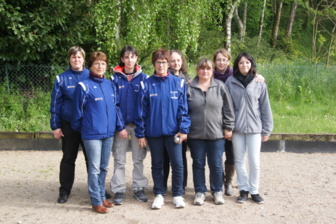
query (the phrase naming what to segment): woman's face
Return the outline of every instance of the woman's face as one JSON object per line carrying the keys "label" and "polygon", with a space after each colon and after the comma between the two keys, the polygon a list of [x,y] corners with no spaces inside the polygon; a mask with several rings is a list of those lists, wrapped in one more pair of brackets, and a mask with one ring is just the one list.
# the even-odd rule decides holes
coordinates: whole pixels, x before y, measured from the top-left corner
{"label": "woman's face", "polygon": [[230,60],[221,53],[218,53],[216,57],[215,64],[216,70],[221,73],[224,73],[225,72],[227,68],[230,63]]}
{"label": "woman's face", "polygon": [[206,68],[200,68],[197,72],[197,74],[200,80],[207,80],[211,79],[211,78],[213,74],[213,69],[209,67],[204,67]]}
{"label": "woman's face", "polygon": [[155,66],[156,75],[161,76],[165,76],[167,75],[168,67],[168,61],[165,59],[160,58],[156,60],[155,63],[154,68]]}
{"label": "woman's face", "polygon": [[182,59],[181,55],[177,54],[179,53],[173,52],[171,55],[169,64],[169,68],[175,71],[180,71],[180,70],[182,66]]}
{"label": "woman's face", "polygon": [[92,63],[92,67],[91,65],[90,69],[92,72],[94,74],[102,77],[103,76],[104,76],[107,66],[106,62],[101,60],[96,60]]}
{"label": "woman's face", "polygon": [[75,53],[77,54],[72,54],[70,57],[69,62],[71,66],[72,70],[77,71],[82,71],[84,67],[84,60],[83,55],[79,52]]}
{"label": "woman's face", "polygon": [[240,60],[238,64],[238,67],[241,74],[246,75],[247,75],[251,68],[251,63],[247,58],[243,56]]}
{"label": "woman's face", "polygon": [[124,63],[126,71],[127,70],[134,70],[135,67],[137,62],[138,56],[135,55],[131,52],[127,51],[121,59],[122,62]]}

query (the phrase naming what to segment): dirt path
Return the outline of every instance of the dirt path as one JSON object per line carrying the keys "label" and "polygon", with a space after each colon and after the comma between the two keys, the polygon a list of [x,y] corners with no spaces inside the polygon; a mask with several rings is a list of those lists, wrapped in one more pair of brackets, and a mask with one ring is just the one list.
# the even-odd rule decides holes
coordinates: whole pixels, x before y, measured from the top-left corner
{"label": "dirt path", "polygon": [[[191,159],[188,152],[189,178],[185,197],[186,201],[186,209],[175,209],[170,191],[165,198],[165,204],[161,210],[151,210],[150,207],[153,200],[151,175],[150,170],[150,152],[146,158],[145,167],[146,174],[150,179],[150,185],[148,189],[149,203],[139,203],[132,198],[131,183],[131,152],[127,154],[128,163],[126,180],[128,187],[125,204],[112,208],[108,214],[98,214],[92,211],[87,191],[86,178],[86,172],[82,153],[79,154],[76,178],[72,193],[67,203],[63,204],[56,204],[58,193],[58,173],[61,151],[0,151],[0,223],[7,224],[26,224],[67,223],[71,224],[92,223],[153,223],[248,223],[335,223],[336,217],[336,154],[324,154],[262,153],[261,183],[260,194],[265,198],[265,204],[257,205],[250,200],[242,205],[235,202],[239,190],[235,188],[235,196],[225,197],[226,203],[220,206],[214,204],[209,193],[207,193],[206,203],[202,206],[196,206],[192,204],[194,196],[191,169]],[[110,170],[107,180],[107,188],[110,192],[109,183],[113,169],[113,160],[110,164]]]}

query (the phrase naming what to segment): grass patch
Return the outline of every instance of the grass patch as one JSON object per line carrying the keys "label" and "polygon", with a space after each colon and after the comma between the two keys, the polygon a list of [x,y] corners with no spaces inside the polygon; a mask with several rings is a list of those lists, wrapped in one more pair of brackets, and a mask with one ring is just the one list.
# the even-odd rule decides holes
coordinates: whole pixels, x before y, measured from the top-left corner
{"label": "grass patch", "polygon": [[271,101],[274,123],[274,133],[336,133],[336,114],[334,105],[331,101],[327,104],[323,103],[298,103],[300,104]]}

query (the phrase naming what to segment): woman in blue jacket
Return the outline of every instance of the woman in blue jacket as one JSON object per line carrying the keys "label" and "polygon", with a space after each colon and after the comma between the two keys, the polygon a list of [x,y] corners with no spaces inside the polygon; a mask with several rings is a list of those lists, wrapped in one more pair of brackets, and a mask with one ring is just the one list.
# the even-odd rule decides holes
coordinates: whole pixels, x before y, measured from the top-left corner
{"label": "woman in blue jacket", "polygon": [[[88,78],[89,76],[89,69],[84,68],[85,52],[81,47],[73,46],[68,50],[68,57],[70,68],[61,74],[57,76],[53,87],[51,99],[50,110],[51,115],[50,124],[51,128],[56,139],[62,139],[62,148],[63,156],[60,165],[59,182],[60,180],[59,196],[57,202],[60,203],[65,203],[69,197],[74,182],[75,172],[75,164],[80,144],[84,149],[80,134],[71,128],[71,120],[73,115],[71,111],[73,102],[73,94],[77,83]],[[86,159],[85,150],[83,150],[85,158]]]}
{"label": "woman in blue jacket", "polygon": [[108,64],[107,57],[103,52],[97,51],[91,54],[88,65],[90,69],[90,77],[87,79],[78,83],[74,93],[74,101],[72,125],[73,129],[81,133],[88,161],[88,187],[91,203],[94,210],[99,213],[106,213],[108,208],[114,205],[107,201],[105,195],[105,181],[115,132],[118,131],[121,138],[127,138],[127,133],[121,113],[119,109],[117,92],[114,83],[109,80],[105,79],[104,75]]}
{"label": "woman in blue jacket", "polygon": [[[125,46],[120,53],[120,64],[113,69],[114,75],[110,78],[115,84],[118,90],[119,99],[120,105],[120,109],[124,119],[128,135],[131,137],[132,158],[133,162],[132,181],[132,185],[135,199],[141,202],[147,202],[147,197],[145,194],[145,190],[148,185],[148,179],[143,172],[144,168],[143,161],[145,158],[147,153],[146,149],[139,148],[135,134],[135,127],[134,116],[137,106],[140,87],[140,82],[148,78],[146,74],[142,72],[141,66],[137,65],[138,54],[135,48],[131,46]],[[114,172],[110,183],[112,192],[114,193],[114,203],[117,205],[121,205],[124,201],[126,188],[125,177],[126,154],[129,144],[129,139],[120,138],[116,135],[112,148],[112,152],[114,159]]]}
{"label": "woman in blue jacket", "polygon": [[[135,121],[137,126],[135,130],[139,145],[142,149],[147,146],[147,140],[151,151],[152,175],[154,183],[154,187],[153,191],[156,196],[152,205],[152,209],[160,209],[164,203],[163,196],[165,192],[164,185],[164,170],[163,166],[164,160],[164,150],[167,149],[171,163],[172,169],[172,191],[174,199],[173,203],[179,208],[185,207],[185,203],[183,197],[183,173],[182,150],[181,144],[187,137],[189,131],[190,121],[188,114],[188,109],[186,97],[186,88],[184,80],[170,73],[168,69],[168,63],[170,59],[170,52],[165,49],[156,50],[152,55],[152,63],[155,69],[154,75],[145,80],[141,84],[142,87],[139,96],[138,108]],[[179,137],[175,143],[173,139]]]}

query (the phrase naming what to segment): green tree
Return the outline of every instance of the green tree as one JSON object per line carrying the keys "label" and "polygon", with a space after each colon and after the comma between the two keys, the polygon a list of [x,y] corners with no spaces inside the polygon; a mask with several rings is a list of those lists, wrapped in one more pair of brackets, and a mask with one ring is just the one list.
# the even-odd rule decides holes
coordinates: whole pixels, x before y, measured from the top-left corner
{"label": "green tree", "polygon": [[60,1],[48,0],[37,0],[33,1],[19,0],[0,0],[0,19],[2,23],[0,27],[0,63],[16,63],[21,62],[28,63],[51,64],[57,64],[64,63],[65,53],[71,45],[80,45],[84,43],[86,39],[91,39],[86,36],[88,25],[87,21],[88,15],[88,10],[90,6],[90,1],[84,1],[64,0]]}

